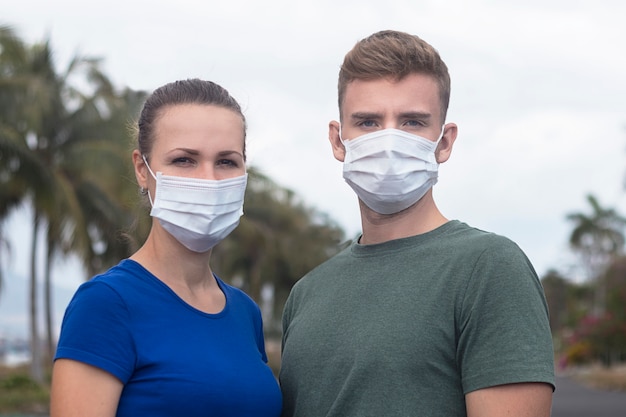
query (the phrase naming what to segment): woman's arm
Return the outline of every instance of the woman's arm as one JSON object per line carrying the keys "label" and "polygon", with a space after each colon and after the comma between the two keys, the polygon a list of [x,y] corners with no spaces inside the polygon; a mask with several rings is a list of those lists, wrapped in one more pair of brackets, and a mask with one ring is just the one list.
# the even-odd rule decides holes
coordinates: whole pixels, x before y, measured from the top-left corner
{"label": "woman's arm", "polygon": [[123,386],[122,382],[111,374],[101,369],[78,361],[66,359],[57,359],[53,365],[50,412],[50,417],[115,417]]}

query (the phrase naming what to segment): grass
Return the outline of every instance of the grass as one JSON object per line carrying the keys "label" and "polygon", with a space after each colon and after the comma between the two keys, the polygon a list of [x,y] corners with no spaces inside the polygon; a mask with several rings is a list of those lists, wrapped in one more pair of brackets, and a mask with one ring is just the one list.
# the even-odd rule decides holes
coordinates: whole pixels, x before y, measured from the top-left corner
{"label": "grass", "polygon": [[49,408],[49,388],[38,384],[29,377],[29,370],[27,366],[13,368],[0,366],[0,415],[28,414],[29,415],[47,415]]}

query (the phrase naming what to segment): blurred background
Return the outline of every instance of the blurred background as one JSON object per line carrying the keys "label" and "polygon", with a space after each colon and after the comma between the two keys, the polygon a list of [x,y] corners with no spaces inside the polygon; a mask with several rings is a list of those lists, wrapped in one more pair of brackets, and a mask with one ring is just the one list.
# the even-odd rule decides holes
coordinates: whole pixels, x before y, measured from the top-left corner
{"label": "blurred background", "polygon": [[3,5],[0,21],[0,356],[7,368],[23,367],[25,374],[8,384],[43,387],[39,394],[45,398],[49,367],[64,309],[78,285],[129,255],[145,237],[150,221],[147,208],[141,205],[130,162],[133,139],[130,128],[147,93],[169,81],[197,77],[211,80],[227,88],[243,106],[248,122],[248,159],[251,176],[241,225],[215,250],[211,265],[222,278],[248,291],[262,307],[273,366],[277,369],[282,305],[293,283],[360,233],[357,198],[341,178],[341,164],[333,159],[327,139],[328,121],[337,119],[336,82],[343,56],[358,40],[380,29],[398,29],[418,35],[438,49],[451,72],[452,92],[448,121],[459,125],[459,135],[451,159],[441,166],[434,196],[444,215],[511,238],[527,253],[544,285],[550,309],[557,361],[562,368],[598,363],[613,367],[626,359],[626,259],[624,253],[626,146],[626,3],[617,0],[585,1],[409,1],[285,1],[110,1],[105,4],[73,1],[24,0]]}

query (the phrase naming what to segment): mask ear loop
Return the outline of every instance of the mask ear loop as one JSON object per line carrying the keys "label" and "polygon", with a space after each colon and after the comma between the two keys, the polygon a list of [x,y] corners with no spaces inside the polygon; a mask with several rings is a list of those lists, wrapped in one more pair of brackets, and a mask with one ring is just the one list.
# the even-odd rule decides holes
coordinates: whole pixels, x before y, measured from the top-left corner
{"label": "mask ear loop", "polygon": [[142,155],[143,160],[150,173],[155,180],[156,180],[156,176],[155,175],[151,169],[149,165],[145,156],[146,155]]}
{"label": "mask ear loop", "polygon": [[[145,156],[146,155],[142,155],[144,162],[150,173],[155,180],[157,180],[157,179],[150,167]],[[154,205],[150,194],[149,189],[146,189],[147,194],[151,205],[152,206]]]}
{"label": "mask ear loop", "polygon": [[[435,143],[434,151],[433,151],[435,154],[435,158],[438,146],[440,142],[444,135],[446,123],[445,125],[445,122],[442,126],[441,132],[436,142]],[[438,165],[439,165],[438,161],[437,164]]]}
{"label": "mask ear loop", "polygon": [[436,142],[437,146],[441,140],[442,139],[444,135],[445,129],[446,124],[444,123],[442,126],[441,132]]}
{"label": "mask ear loop", "polygon": [[339,133],[339,137],[340,141],[344,146],[345,149],[345,142],[342,137],[342,126],[340,122],[339,124],[339,130],[338,128]]}

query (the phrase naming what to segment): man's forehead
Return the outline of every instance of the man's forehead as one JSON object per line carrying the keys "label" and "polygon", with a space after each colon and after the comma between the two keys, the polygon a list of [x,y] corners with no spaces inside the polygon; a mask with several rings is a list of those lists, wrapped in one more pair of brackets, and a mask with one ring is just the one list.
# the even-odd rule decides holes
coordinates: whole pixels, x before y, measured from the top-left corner
{"label": "man's forehead", "polygon": [[421,74],[415,74],[396,80],[385,78],[370,80],[355,80],[349,83],[346,87],[341,110],[343,117],[350,117],[354,114],[404,114],[427,115],[439,111],[440,101],[438,85],[432,76]]}

